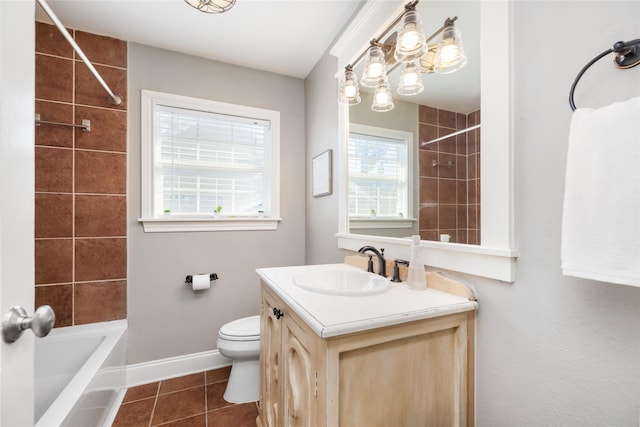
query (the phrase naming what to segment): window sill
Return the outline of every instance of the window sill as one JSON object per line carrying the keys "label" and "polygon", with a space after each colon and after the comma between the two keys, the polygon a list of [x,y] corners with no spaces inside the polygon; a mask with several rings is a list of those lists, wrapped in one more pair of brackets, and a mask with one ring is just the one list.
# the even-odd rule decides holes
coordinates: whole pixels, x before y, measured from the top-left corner
{"label": "window sill", "polygon": [[232,217],[210,218],[197,218],[175,217],[169,216],[165,218],[140,218],[137,222],[142,223],[144,231],[148,233],[169,232],[219,231],[272,231],[277,229],[280,218],[236,218]]}
{"label": "window sill", "polygon": [[375,217],[353,217],[349,219],[349,229],[395,229],[412,228],[416,220],[409,218],[397,218]]}

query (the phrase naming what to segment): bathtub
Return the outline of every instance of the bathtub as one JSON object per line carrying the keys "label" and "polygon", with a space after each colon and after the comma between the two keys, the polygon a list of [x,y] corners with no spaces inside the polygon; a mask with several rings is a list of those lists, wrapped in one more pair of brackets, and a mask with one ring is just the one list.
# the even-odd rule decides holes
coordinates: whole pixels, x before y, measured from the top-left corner
{"label": "bathtub", "polygon": [[47,337],[36,340],[35,351],[35,413],[36,427],[69,426],[97,427],[104,425],[121,398],[121,392],[125,387],[126,343],[127,320],[114,321],[69,327],[55,328]]}

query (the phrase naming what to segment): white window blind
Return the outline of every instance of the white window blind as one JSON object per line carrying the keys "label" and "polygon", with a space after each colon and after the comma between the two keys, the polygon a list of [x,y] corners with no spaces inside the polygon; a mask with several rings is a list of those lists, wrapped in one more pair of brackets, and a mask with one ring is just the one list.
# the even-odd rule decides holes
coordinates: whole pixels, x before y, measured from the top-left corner
{"label": "white window blind", "polygon": [[[203,99],[143,90],[141,96],[142,216],[139,220],[147,232],[251,230],[275,230],[279,221],[279,176],[280,113],[276,111]],[[217,207],[221,207],[220,215],[216,214]]]}
{"label": "white window blind", "polygon": [[406,216],[409,212],[408,199],[408,140],[356,132],[350,132],[348,151],[349,189],[349,217],[370,216],[374,210],[375,215],[381,217],[396,217],[401,214]]}
{"label": "white window blind", "polygon": [[269,121],[185,109],[163,105],[155,105],[155,139],[154,143],[156,192],[157,210],[162,211],[168,209],[175,214],[212,214],[218,205],[224,213],[237,215],[250,214],[269,210],[268,202],[269,198],[268,171],[266,167],[271,137]]}

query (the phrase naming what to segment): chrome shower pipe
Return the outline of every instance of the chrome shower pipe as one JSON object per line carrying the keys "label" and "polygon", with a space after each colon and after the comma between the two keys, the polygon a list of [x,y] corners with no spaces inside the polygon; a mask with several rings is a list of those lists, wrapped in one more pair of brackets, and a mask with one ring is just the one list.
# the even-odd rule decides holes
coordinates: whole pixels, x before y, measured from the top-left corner
{"label": "chrome shower pipe", "polygon": [[36,0],[39,5],[49,17],[85,64],[108,94],[110,98],[111,103],[115,105],[120,105],[122,102],[121,98],[112,91],[76,42],[69,33],[65,27],[61,22],[53,10],[51,9],[46,0]]}

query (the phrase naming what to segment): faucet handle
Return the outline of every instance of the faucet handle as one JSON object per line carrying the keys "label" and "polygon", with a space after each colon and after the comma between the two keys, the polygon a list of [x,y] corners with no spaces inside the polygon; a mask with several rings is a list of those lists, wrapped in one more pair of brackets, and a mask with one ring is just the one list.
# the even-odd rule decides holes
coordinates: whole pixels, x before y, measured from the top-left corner
{"label": "faucet handle", "polygon": [[393,275],[391,281],[394,282],[401,282],[401,280],[399,276],[399,264],[401,264],[407,266],[409,265],[409,262],[404,260],[399,259],[395,259],[394,262]]}
{"label": "faucet handle", "polygon": [[373,256],[371,255],[369,255],[369,258],[367,266],[367,270],[368,272],[372,272],[374,271],[373,266],[373,259],[372,261]]}

